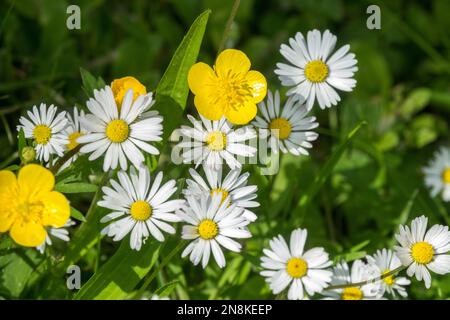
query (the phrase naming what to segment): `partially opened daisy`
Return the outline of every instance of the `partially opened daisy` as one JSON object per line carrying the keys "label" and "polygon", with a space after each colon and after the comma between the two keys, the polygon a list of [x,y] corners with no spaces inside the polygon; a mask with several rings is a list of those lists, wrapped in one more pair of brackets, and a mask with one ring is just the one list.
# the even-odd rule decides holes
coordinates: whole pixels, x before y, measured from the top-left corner
{"label": "partially opened daisy", "polygon": [[162,172],[158,173],[152,182],[150,173],[147,167],[141,166],[137,172],[134,167],[130,167],[129,174],[123,170],[118,173],[118,181],[110,179],[111,187],[103,187],[102,190],[104,194],[102,200],[98,202],[99,206],[114,210],[101,219],[101,223],[111,222],[100,232],[114,238],[113,241],[120,241],[131,232],[130,243],[130,247],[135,250],[140,250],[143,242],[150,235],[159,241],[164,241],[164,236],[161,230],[174,235],[175,229],[168,222],[177,222],[181,220],[173,213],[183,205],[184,200],[168,200],[176,191],[175,180],[171,180],[162,185],[161,184],[163,176]]}
{"label": "partially opened daisy", "polygon": [[115,101],[111,87],[107,86],[103,89],[99,90],[94,90],[94,98],[90,98],[87,102],[87,107],[92,113],[87,115],[82,119],[82,123],[88,132],[77,139],[78,143],[86,144],[81,147],[80,152],[85,153],[91,153],[88,160],[95,160],[104,154],[103,170],[114,169],[120,166],[122,170],[126,170],[128,166],[128,159],[134,166],[139,167],[144,160],[143,151],[154,155],[159,154],[159,150],[148,142],[152,142],[161,141],[162,129],[162,117],[153,111],[144,118],[142,116],[146,111],[152,107],[154,101],[151,93],[139,95],[133,103],[134,92],[130,88],[124,96],[120,111]]}
{"label": "partially opened daisy", "polygon": [[247,157],[253,157],[256,153],[257,149],[250,145],[245,144],[245,142],[256,137],[256,131],[249,126],[244,127],[234,130],[229,122],[224,117],[217,121],[211,121],[200,115],[201,121],[197,120],[188,114],[188,119],[193,125],[193,127],[183,125],[179,131],[183,140],[175,147],[182,149],[182,157],[184,163],[193,163],[197,166],[201,164],[218,170],[224,162],[232,169],[241,168],[243,164],[236,158],[239,157],[243,160]]}
{"label": "partially opened daisy", "polygon": [[26,138],[32,138],[34,141],[37,159],[40,161],[49,162],[50,158],[50,155],[62,156],[64,152],[64,147],[68,142],[67,138],[64,133],[67,124],[66,113],[64,111],[57,113],[57,106],[52,105],[47,108],[46,104],[41,103],[38,111],[37,106],[33,106],[32,112],[27,110],[28,119],[22,116],[19,120],[20,124],[17,128],[18,132],[22,128]]}
{"label": "partially opened daisy", "polygon": [[448,148],[442,147],[439,151],[435,153],[434,158],[430,161],[428,166],[423,169],[425,176],[425,185],[431,189],[430,193],[433,197],[439,194],[441,195],[444,201],[450,201],[450,149]]}
{"label": "partially opened daisy", "polygon": [[356,80],[352,78],[358,69],[356,65],[357,61],[353,53],[348,53],[350,46],[346,44],[333,54],[332,53],[335,47],[337,38],[327,30],[322,35],[320,31],[316,30],[312,30],[307,32],[307,38],[305,39],[300,31],[294,37],[289,39],[289,46],[285,44],[281,45],[280,52],[292,65],[281,63],[277,63],[277,68],[275,72],[284,86],[293,87],[288,90],[287,95],[292,95],[301,100],[305,100],[307,109],[310,110],[313,106],[316,98],[321,109],[335,105],[340,101],[340,97],[334,88],[344,91],[352,91],[356,84]]}
{"label": "partially opened daisy", "polygon": [[[378,269],[372,265],[364,263],[362,260],[355,260],[352,264],[351,271],[349,268],[348,263],[344,261],[333,267],[333,276],[331,284],[332,286],[349,285],[358,283],[374,279],[378,276]],[[344,288],[327,290],[322,293],[330,300],[374,300],[381,299],[383,294],[380,281],[372,282],[359,286],[349,286]]]}
{"label": "partially opened daisy", "polygon": [[429,270],[442,275],[450,272],[450,239],[450,232],[448,226],[434,225],[427,231],[428,218],[421,216],[413,220],[411,224],[411,229],[407,226],[399,226],[399,233],[395,236],[400,245],[394,247],[396,253],[401,262],[407,269],[407,273],[411,278],[414,274],[418,281],[424,281],[426,288],[430,288],[431,284],[431,276]]}
{"label": "partially opened daisy", "polygon": [[304,290],[310,296],[321,292],[328,284],[331,280],[332,272],[326,269],[332,264],[327,253],[323,248],[317,247],[305,251],[304,249],[307,236],[307,230],[298,228],[292,232],[290,238],[290,244],[288,245],[283,237],[280,235],[269,241],[270,249],[263,249],[264,255],[261,259],[261,266],[264,270],[260,274],[265,277],[273,293],[278,294],[290,286],[288,292],[288,299],[293,300],[301,300],[306,296]]}
{"label": "partially opened daisy", "polygon": [[250,175],[248,172],[241,175],[241,170],[239,169],[231,170],[223,179],[222,167],[217,170],[205,166],[207,167],[203,167],[206,176],[206,180],[195,170],[191,168],[189,171],[192,178],[186,180],[187,187],[182,193],[187,197],[195,197],[199,199],[204,196],[209,194],[212,195],[217,193],[222,195],[222,201],[229,197],[230,202],[235,204],[238,207],[244,209],[243,216],[250,221],[255,221],[258,217],[252,212],[246,208],[251,208],[258,207],[259,203],[255,200],[257,197],[257,186],[253,185],[247,186],[248,179]]}
{"label": "partially opened daisy", "polygon": [[[65,146],[65,150],[68,151],[75,149],[79,144],[77,140],[79,137],[86,133],[86,129],[84,127],[81,123],[81,119],[85,116],[84,110],[78,110],[78,108],[74,106],[73,111],[73,115],[66,113],[67,119],[68,120],[67,125],[64,131],[65,136],[66,135],[68,142]],[[60,171],[66,168],[78,158],[78,154],[76,154],[71,157],[61,166]]]}
{"label": "partially opened daisy", "polygon": [[[402,266],[402,265],[399,259],[392,250],[383,249],[378,251],[372,256],[367,256],[368,263],[378,268],[380,276],[388,273]],[[381,287],[383,291],[386,291],[390,294],[395,297],[397,293],[404,298],[408,296],[406,289],[404,287],[410,284],[410,280],[405,277],[398,277],[394,275],[389,275],[381,280]]]}
{"label": "partially opened daisy", "polygon": [[44,242],[40,245],[35,248],[42,254],[44,253],[46,246],[50,246],[54,243],[53,242],[51,238],[53,237],[66,242],[70,241],[69,232],[67,229],[68,228],[76,224],[73,220],[69,219],[63,227],[59,228],[50,228],[47,233],[47,236]]}
{"label": "partially opened daisy", "polygon": [[233,252],[240,252],[242,245],[233,239],[250,238],[251,234],[246,227],[248,220],[243,217],[243,209],[237,207],[232,202],[230,205],[228,198],[223,201],[221,194],[215,194],[212,196],[205,196],[200,199],[193,197],[187,197],[187,203],[181,210],[177,211],[177,215],[188,224],[183,226],[182,233],[182,239],[192,240],[182,253],[182,257],[190,256],[190,260],[195,266],[201,262],[203,269],[207,266],[212,251],[215,261],[221,269],[226,265],[226,261],[221,246]]}
{"label": "partially opened daisy", "polygon": [[204,63],[200,62],[193,65],[189,71],[188,78],[189,88],[195,95],[194,103],[199,113],[206,118],[210,120],[220,120],[223,116],[232,123],[241,125],[246,124],[254,118],[257,112],[257,104],[266,96],[267,85],[265,77],[258,71],[250,70],[251,63],[247,56],[242,51],[233,49],[226,49],[219,54],[213,68]]}
{"label": "partially opened daisy", "polygon": [[270,91],[268,92],[267,105],[264,101],[259,104],[259,109],[263,117],[257,116],[253,124],[256,127],[267,131],[260,130],[260,136],[268,135],[269,147],[276,153],[280,150],[284,153],[289,152],[294,155],[307,155],[309,154],[307,149],[312,148],[311,142],[317,140],[318,134],[312,131],[313,129],[319,127],[314,116],[307,117],[308,111],[304,105],[290,97],[280,111],[280,96],[277,90],[273,96]]}

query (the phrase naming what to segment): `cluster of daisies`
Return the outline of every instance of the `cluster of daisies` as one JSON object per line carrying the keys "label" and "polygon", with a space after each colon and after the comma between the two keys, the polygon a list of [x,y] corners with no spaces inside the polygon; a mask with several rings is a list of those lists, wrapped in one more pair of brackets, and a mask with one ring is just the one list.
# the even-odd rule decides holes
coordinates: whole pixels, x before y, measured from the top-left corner
{"label": "cluster of daisies", "polygon": [[[314,116],[309,115],[315,103],[322,109],[336,105],[341,100],[336,90],[351,91],[357,84],[353,77],[357,69],[357,61],[346,45],[334,51],[337,38],[327,30],[323,33],[314,30],[308,32],[306,38],[299,32],[280,48],[280,53],[290,64],[278,63],[275,72],[284,86],[290,87],[284,105],[278,91],[268,91],[265,77],[259,71],[251,70],[250,59],[241,51],[229,48],[220,53],[213,67],[201,62],[194,64],[188,73],[188,82],[199,117],[187,115],[190,125],[183,125],[172,135],[183,139],[173,148],[180,151],[182,162],[191,165],[185,188],[178,193],[175,179],[164,181],[163,172],[151,172],[144,162],[149,155],[158,155],[163,131],[163,118],[153,107],[155,98],[136,78],[128,77],[114,80],[111,85],[95,91],[86,104],[86,112],[74,107],[72,114],[44,104],[35,107],[19,120],[18,130],[33,143],[34,158],[46,167],[29,165],[22,168],[17,177],[10,171],[0,171],[2,196],[0,203],[0,232],[8,232],[17,243],[44,251],[52,242],[51,237],[69,241],[67,228],[75,224],[69,217],[69,203],[63,195],[53,190],[55,173],[70,169],[77,157],[84,154],[90,161],[101,159],[103,171],[113,177],[102,188],[102,198],[96,205],[110,210],[101,220],[105,225],[101,232],[117,242],[127,238],[131,249],[139,251],[149,238],[162,242],[168,234],[176,234],[176,223],[182,223],[181,238],[188,242],[181,255],[206,268],[212,257],[221,269],[226,265],[224,251],[241,252],[241,240],[252,236],[248,227],[258,219],[253,209],[258,207],[257,186],[249,184],[250,173],[242,171],[243,164],[255,157],[258,149],[255,139],[263,139],[273,153],[290,153],[297,156],[306,155],[319,135],[313,131],[319,126]],[[304,299],[320,294],[330,299],[378,299],[387,294],[405,296],[409,280],[396,274],[401,268],[407,268],[407,274],[425,282],[427,289],[431,284],[430,270],[439,274],[450,273],[450,233],[447,227],[436,225],[426,232],[427,218],[421,217],[413,221],[411,228],[401,226],[397,239],[400,245],[391,250],[384,249],[365,259],[354,261],[351,267],[344,261],[333,266],[324,248],[305,249],[307,230],[297,229],[292,232],[289,245],[282,236],[275,237],[261,259],[262,274],[275,295],[286,291],[288,299]],[[437,160],[433,168],[428,170],[430,177],[427,184],[440,184],[433,189],[436,194],[442,190],[450,199],[450,154],[446,151],[447,161]],[[47,218],[48,211],[54,215],[53,219]]]}
{"label": "cluster of daisies", "polygon": [[427,289],[431,287],[431,276],[430,271],[441,275],[450,273],[450,232],[448,226],[436,225],[427,230],[428,220],[424,215],[413,220],[410,227],[401,225],[395,237],[398,243],[393,249],[386,249],[378,250],[374,255],[366,256],[364,260],[355,260],[350,267],[346,261],[338,262],[333,268],[328,254],[323,248],[318,247],[305,250],[307,230],[301,229],[294,230],[291,234],[289,243],[280,235],[272,239],[269,243],[270,248],[263,250],[264,255],[261,259],[261,266],[264,271],[259,272],[266,280],[274,294],[279,294],[287,289],[287,299],[296,300],[307,299],[318,294],[325,299],[342,300],[366,300],[394,298],[398,295],[403,298],[407,297],[406,287],[411,283],[406,277],[398,276],[399,272],[405,269],[408,276],[424,282]]}

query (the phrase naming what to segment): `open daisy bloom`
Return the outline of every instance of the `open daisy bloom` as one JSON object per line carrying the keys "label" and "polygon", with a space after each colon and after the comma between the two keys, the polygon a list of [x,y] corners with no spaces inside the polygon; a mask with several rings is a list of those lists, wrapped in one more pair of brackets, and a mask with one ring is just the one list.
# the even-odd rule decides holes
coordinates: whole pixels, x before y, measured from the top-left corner
{"label": "open daisy bloom", "polygon": [[104,89],[98,90],[94,90],[94,98],[88,99],[87,106],[91,113],[86,115],[81,121],[88,132],[77,139],[77,143],[85,144],[80,149],[80,153],[91,153],[88,160],[94,160],[104,155],[103,170],[114,169],[120,165],[122,170],[126,170],[128,166],[127,158],[135,167],[139,167],[144,160],[144,156],[141,150],[154,155],[159,154],[159,150],[148,142],[152,142],[161,141],[162,129],[162,117],[155,111],[148,111],[152,106],[154,102],[152,93],[141,95],[133,102],[134,93],[132,89],[128,90],[123,100],[120,111],[114,99],[113,92],[108,85]]}
{"label": "open daisy bloom", "polygon": [[411,278],[414,274],[418,281],[424,280],[426,288],[430,288],[431,284],[431,276],[429,270],[441,275],[450,273],[450,240],[450,232],[448,226],[435,225],[427,231],[428,218],[421,216],[413,220],[411,224],[411,229],[407,226],[399,226],[399,233],[395,236],[400,245],[394,247],[396,253],[402,264],[407,267],[407,273]]}
{"label": "open daisy bloom", "polygon": [[441,194],[443,200],[447,202],[450,201],[450,149],[448,148],[442,147],[439,151],[435,153],[433,158],[430,162],[428,166],[423,169],[425,177],[425,185],[431,189],[430,193],[433,197]]}
{"label": "open daisy bloom", "polygon": [[251,234],[246,227],[249,222],[242,215],[243,209],[238,207],[234,204],[230,204],[228,197],[222,202],[222,195],[218,194],[212,196],[208,195],[198,199],[191,197],[187,197],[187,203],[181,210],[177,211],[177,215],[188,224],[183,226],[182,235],[182,239],[192,240],[182,253],[182,257],[190,255],[191,262],[196,265],[201,262],[204,269],[207,265],[212,251],[215,260],[220,268],[225,267],[226,261],[221,246],[234,252],[240,252],[242,247],[240,243],[236,242],[233,238],[250,238]]}
{"label": "open daisy bloom", "polygon": [[70,208],[69,203],[63,194],[53,190],[55,181],[54,175],[47,169],[39,165],[33,164],[29,164],[20,169],[17,178],[12,171],[4,170],[0,171],[0,232],[8,232],[13,240],[20,245],[28,247],[37,247],[45,242],[47,235],[46,227],[60,228],[64,226],[70,217]]}
{"label": "open daisy bloom", "polygon": [[100,232],[114,238],[113,241],[120,241],[131,232],[130,243],[130,247],[135,250],[140,250],[143,242],[151,234],[157,241],[164,241],[164,236],[161,230],[174,235],[175,229],[166,222],[177,222],[181,220],[173,213],[180,208],[185,200],[168,200],[176,191],[175,180],[170,180],[161,186],[163,175],[161,172],[157,174],[152,183],[150,173],[147,167],[141,166],[138,173],[132,166],[128,175],[125,171],[119,171],[118,176],[119,182],[112,180],[110,181],[112,188],[108,187],[103,187],[104,197],[97,205],[114,210],[101,219],[102,223],[111,222]]}
{"label": "open daisy bloom", "polygon": [[257,112],[257,108],[256,104],[263,100],[266,94],[267,86],[265,77],[258,71],[250,70],[251,63],[247,56],[241,51],[233,49],[227,49],[219,54],[213,68],[202,62],[197,63],[192,66],[188,75],[188,81],[189,87],[195,96],[194,103],[199,113],[209,120],[219,120],[223,115],[230,123],[241,125],[246,124],[254,118]]}
{"label": "open daisy bloom", "polygon": [[57,107],[52,105],[48,107],[43,103],[41,103],[39,109],[34,105],[32,111],[27,111],[28,119],[25,117],[21,117],[18,121],[22,124],[17,127],[18,132],[22,128],[26,138],[31,138],[34,140],[37,159],[40,161],[48,162],[50,159],[50,155],[54,154],[58,156],[62,156],[68,141],[64,133],[67,124],[66,113],[64,111],[57,114]]}
{"label": "open daisy bloom", "polygon": [[348,53],[350,46],[346,45],[342,47],[330,56],[336,44],[337,38],[327,30],[322,34],[317,30],[308,31],[306,41],[301,32],[296,33],[295,38],[289,38],[289,45],[281,44],[280,53],[293,65],[289,65],[284,63],[277,63],[277,68],[275,72],[284,86],[292,87],[287,93],[287,95],[292,95],[301,100],[305,100],[307,109],[310,110],[313,106],[316,98],[321,109],[335,105],[341,100],[334,88],[344,91],[352,91],[356,84],[356,80],[352,77],[358,69],[356,65],[357,61],[353,53]]}
{"label": "open daisy bloom", "polygon": [[203,167],[206,177],[206,182],[198,172],[191,168],[188,170],[193,179],[186,179],[187,188],[182,193],[187,197],[195,197],[199,199],[206,194],[222,194],[222,201],[229,197],[230,202],[236,204],[236,206],[244,209],[243,216],[251,222],[255,221],[258,217],[252,212],[246,208],[250,208],[259,207],[259,203],[254,200],[258,197],[256,193],[258,189],[256,185],[247,186],[248,179],[250,175],[248,172],[241,175],[241,170],[239,169],[232,170],[227,174],[225,178],[222,178],[222,167],[217,170],[205,166]]}
{"label": "open daisy bloom", "polygon": [[267,135],[269,139],[269,147],[276,153],[280,150],[284,153],[288,152],[296,156],[309,154],[308,149],[313,147],[311,143],[317,139],[318,134],[312,131],[319,126],[314,116],[307,117],[308,109],[298,101],[293,98],[289,98],[282,109],[280,109],[280,96],[277,90],[273,96],[269,90],[266,104],[263,100],[259,105],[259,109],[263,117],[257,116],[253,122],[254,126],[260,128],[260,136],[264,139]]}
{"label": "open daisy bloom", "polygon": [[[378,251],[372,256],[367,256],[368,263],[378,268],[379,272],[378,276],[381,276],[390,272],[398,268],[402,265],[399,259],[392,250],[383,249]],[[404,277],[399,277],[395,275],[389,275],[381,280],[381,286],[384,292],[385,290],[395,298],[397,292],[401,296],[406,298],[408,295],[404,286],[410,285],[410,280]]]}
{"label": "open daisy bloom", "polygon": [[[365,281],[376,278],[379,269],[371,265],[367,264],[360,260],[355,260],[352,264],[351,271],[349,268],[348,263],[344,261],[333,267],[333,277],[330,285],[346,285]],[[326,300],[374,300],[381,299],[383,294],[380,281],[375,282],[370,282],[361,286],[350,286],[345,288],[328,290],[323,292],[323,295],[327,296]]]}
{"label": "open daisy bloom", "polygon": [[232,169],[241,168],[242,164],[236,157],[253,157],[256,153],[257,149],[250,145],[244,143],[256,137],[256,133],[254,129],[249,126],[247,126],[234,130],[232,125],[223,117],[218,121],[211,121],[200,115],[201,121],[196,120],[193,116],[188,115],[188,119],[192,123],[193,127],[183,125],[179,131],[183,140],[175,146],[182,149],[182,157],[184,163],[193,163],[197,166],[201,164],[217,170],[222,166],[224,161]]}
{"label": "open daisy bloom", "polygon": [[288,292],[288,299],[293,300],[301,300],[305,297],[304,290],[310,296],[322,291],[328,284],[331,281],[332,271],[324,270],[332,264],[327,253],[323,248],[313,248],[306,251],[304,249],[307,236],[307,229],[296,229],[291,234],[289,246],[281,235],[270,240],[270,249],[263,249],[264,255],[261,259],[261,265],[264,270],[260,274],[265,277],[275,295],[281,292],[290,285]]}

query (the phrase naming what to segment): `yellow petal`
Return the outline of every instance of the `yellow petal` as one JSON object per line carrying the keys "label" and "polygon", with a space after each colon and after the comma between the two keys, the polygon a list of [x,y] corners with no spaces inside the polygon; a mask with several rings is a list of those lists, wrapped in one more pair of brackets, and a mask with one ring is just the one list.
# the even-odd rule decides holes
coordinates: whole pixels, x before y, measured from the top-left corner
{"label": "yellow petal", "polygon": [[7,190],[15,187],[17,182],[15,174],[12,172],[7,170],[4,170],[0,171],[0,194],[2,194]]}
{"label": "yellow petal", "polygon": [[248,72],[250,69],[251,64],[249,59],[246,54],[239,50],[233,49],[226,49],[220,53],[216,61],[215,65],[215,69],[219,77],[224,77],[230,74],[236,74],[240,73],[244,74]]}
{"label": "yellow petal", "polygon": [[10,235],[13,240],[20,245],[28,247],[35,247],[41,245],[45,241],[47,233],[41,224],[35,223],[34,221],[30,220],[26,222],[20,219],[13,224],[10,231]]}
{"label": "yellow petal", "polygon": [[[14,220],[14,215],[5,213],[6,212],[0,212],[0,232],[7,232],[10,228]],[[1,202],[0,204],[1,206]]]}
{"label": "yellow petal", "polygon": [[225,112],[225,116],[227,120],[236,125],[243,125],[248,123],[256,116],[257,110],[256,104],[251,101],[248,101],[243,105],[238,108],[228,108]]}
{"label": "yellow petal", "polygon": [[47,192],[53,190],[55,180],[54,176],[51,171],[39,165],[34,164],[30,164],[23,167],[19,172],[18,177],[18,181],[19,187],[22,192],[29,193]]}
{"label": "yellow petal", "polygon": [[210,83],[216,80],[217,78],[215,74],[213,69],[208,65],[204,63],[200,62],[193,65],[190,69],[188,75],[188,82],[190,90],[196,95],[200,94],[204,94],[206,91],[211,89]]}
{"label": "yellow petal", "polygon": [[247,73],[247,74],[245,78],[248,83],[252,88],[253,102],[257,103],[261,102],[265,97],[267,92],[267,83],[265,78],[261,73],[257,71],[252,70]]}
{"label": "yellow petal", "polygon": [[42,199],[41,199],[45,207],[41,221],[44,226],[51,226],[57,228],[62,227],[66,223],[70,216],[70,206],[68,201],[64,195],[56,191],[53,191],[43,195]]}
{"label": "yellow petal", "polygon": [[219,103],[214,104],[209,102],[205,97],[198,95],[196,95],[194,99],[194,103],[197,109],[197,110],[201,115],[210,120],[220,120],[223,115],[223,106]]}

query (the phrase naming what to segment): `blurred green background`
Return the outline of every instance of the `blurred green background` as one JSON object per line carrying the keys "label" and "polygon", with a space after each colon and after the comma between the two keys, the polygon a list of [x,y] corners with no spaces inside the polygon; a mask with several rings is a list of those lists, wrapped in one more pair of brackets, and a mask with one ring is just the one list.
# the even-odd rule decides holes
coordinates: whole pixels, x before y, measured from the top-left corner
{"label": "blurred green background", "polygon": [[[352,260],[394,244],[393,235],[399,223],[406,223],[419,214],[426,214],[433,223],[450,224],[449,213],[450,206],[439,199],[430,198],[424,186],[421,170],[438,147],[449,144],[450,87],[450,0],[410,1],[290,0],[280,1],[242,0],[227,46],[241,49],[251,58],[253,68],[262,72],[268,78],[270,90],[282,89],[273,71],[276,63],[283,60],[277,49],[299,30],[305,34],[310,29],[329,30],[338,36],[337,47],[349,43],[358,60],[357,86],[354,92],[342,94],[343,102],[330,110],[313,109],[320,123],[319,136],[309,157],[283,156],[280,173],[275,178],[259,177],[257,168],[248,167],[252,172],[252,182],[258,183],[261,206],[255,212],[261,217],[251,228],[255,236],[247,242],[244,255],[227,254],[227,268],[222,272],[212,262],[205,272],[178,257],[158,278],[158,287],[178,278],[170,293],[172,298],[229,298],[242,299],[273,298],[258,271],[257,266],[262,246],[267,244],[268,239],[280,233],[288,237],[294,226],[307,227],[309,232],[308,246],[325,246],[332,256]],[[110,83],[113,79],[128,75],[134,76],[146,85],[148,90],[154,90],[182,37],[196,17],[207,8],[212,10],[198,60],[213,63],[232,4],[230,0],[117,1],[95,0],[76,1],[54,0],[7,0],[0,3],[0,167],[19,162],[14,154],[17,149],[16,127],[19,116],[32,106],[43,101],[68,109],[75,104],[83,105],[87,98],[81,87],[80,66]],[[11,267],[12,258],[0,258],[0,297],[14,298],[71,297],[63,287],[46,295],[38,285],[30,288],[14,279],[19,272],[32,274],[35,255],[18,249],[16,253],[24,261]],[[362,119],[367,122],[309,207],[303,220],[296,203],[342,138]],[[424,285],[414,280],[409,293],[412,298],[447,298],[450,294],[450,276],[434,276],[432,289],[425,290]],[[71,3],[81,7],[81,30],[67,30],[66,25],[66,8]],[[381,30],[366,29],[366,7],[377,3],[381,8]],[[80,212],[86,212],[92,195],[70,197]],[[83,261],[83,267],[89,276],[94,268],[96,251],[95,247]],[[102,259],[113,253],[115,246],[108,240],[103,240]],[[191,97],[186,112],[195,113]]]}

